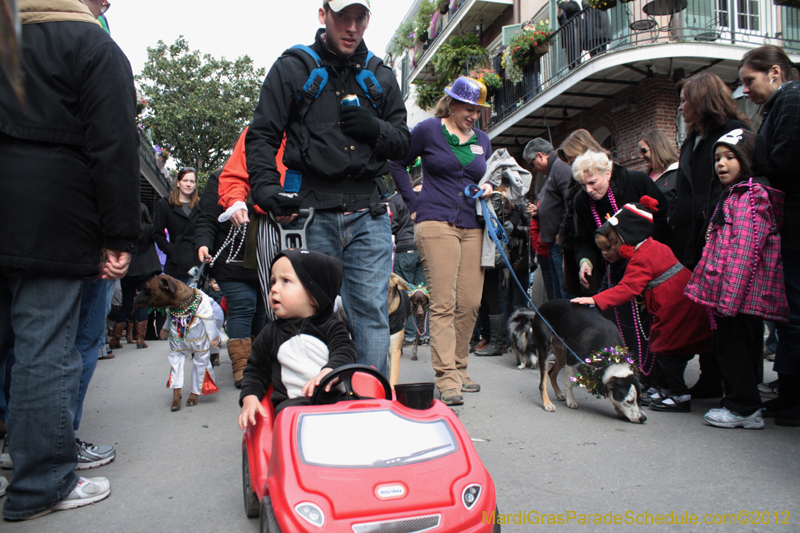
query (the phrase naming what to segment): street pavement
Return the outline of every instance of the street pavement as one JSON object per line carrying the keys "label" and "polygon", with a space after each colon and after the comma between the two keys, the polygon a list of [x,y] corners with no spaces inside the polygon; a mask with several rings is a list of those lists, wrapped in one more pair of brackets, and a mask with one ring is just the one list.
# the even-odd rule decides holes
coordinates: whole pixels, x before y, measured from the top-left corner
{"label": "street pavement", "polygon": [[[781,428],[768,419],[764,431],[718,429],[703,424],[702,416],[717,400],[694,400],[691,414],[647,412],[648,421],[643,426],[619,420],[609,400],[595,398],[575,387],[579,410],[568,409],[559,401],[555,413],[544,412],[538,390],[538,370],[517,370],[511,353],[498,357],[470,357],[470,376],[482,385],[482,392],[465,395],[465,405],[454,408],[495,482],[500,513],[509,516],[503,531],[615,531],[635,528],[639,531],[800,531],[800,428]],[[133,344],[115,351],[116,358],[99,362],[88,392],[79,437],[96,444],[114,444],[118,456],[110,465],[83,472],[86,477],[103,476],[110,478],[113,493],[107,500],[79,509],[54,513],[25,523],[0,522],[2,533],[53,532],[258,532],[258,520],[244,517],[241,465],[241,434],[236,425],[239,391],[234,388],[230,362],[224,349],[217,377],[220,393],[201,398],[197,406],[170,413],[171,393],[165,386],[169,372],[167,341],[151,341],[149,349],[137,350]],[[749,521],[771,522],[767,525],[668,526],[579,525],[580,515],[596,514],[602,520],[654,521],[659,514],[681,521],[687,513],[719,520],[743,511]],[[410,348],[405,348],[400,382],[432,381],[429,347],[420,347],[418,361],[410,361]],[[570,524],[543,526],[531,522],[545,520],[543,514]],[[697,375],[696,361],[687,372],[687,383],[693,383]],[[774,379],[768,363],[765,377]],[[186,361],[186,384],[191,365]],[[776,519],[791,524],[775,526]]]}

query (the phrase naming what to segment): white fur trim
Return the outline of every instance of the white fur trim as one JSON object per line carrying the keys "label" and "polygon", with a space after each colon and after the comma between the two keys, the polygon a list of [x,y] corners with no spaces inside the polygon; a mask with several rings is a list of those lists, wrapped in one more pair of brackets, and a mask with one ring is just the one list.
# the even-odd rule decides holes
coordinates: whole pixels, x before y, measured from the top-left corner
{"label": "white fur trim", "polygon": [[247,206],[245,202],[241,201],[237,201],[218,217],[218,221],[221,223],[228,221],[236,211],[243,209],[247,212]]}

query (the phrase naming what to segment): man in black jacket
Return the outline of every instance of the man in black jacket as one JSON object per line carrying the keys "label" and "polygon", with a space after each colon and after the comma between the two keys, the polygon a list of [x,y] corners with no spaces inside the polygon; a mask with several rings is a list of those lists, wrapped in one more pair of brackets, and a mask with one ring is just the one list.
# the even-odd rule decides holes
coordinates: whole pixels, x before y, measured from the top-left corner
{"label": "man in black jacket", "polygon": [[[389,171],[388,159],[401,160],[408,150],[410,139],[402,95],[392,71],[377,60],[370,60],[363,36],[370,19],[369,0],[325,0],[317,16],[325,28],[318,30],[314,44],[308,48],[320,58],[317,62],[309,61],[310,54],[287,52],[277,60],[266,77],[246,140],[247,169],[254,201],[263,211],[271,211],[283,221],[294,219],[298,208],[314,207],[318,213],[307,234],[308,248],[339,258],[344,264],[342,295],[358,354],[358,362],[371,365],[385,373],[389,343],[387,294],[391,262],[391,234],[389,217],[381,193],[380,177]],[[284,163],[288,168],[285,187],[281,185],[275,159],[284,131],[287,135]],[[369,72],[373,73],[380,89],[378,93],[365,92],[356,80]],[[342,106],[342,98],[355,95],[359,105]]]}
{"label": "man in black jacket", "polygon": [[107,478],[83,479],[73,473],[77,463],[73,426],[82,368],[81,355],[74,346],[84,277],[99,275],[108,280],[124,276],[140,231],[138,157],[138,138],[135,126],[135,92],[131,68],[125,56],[81,0],[42,0],[19,4],[23,29],[21,69],[24,75],[26,104],[21,105],[7,79],[0,75],[0,159],[3,163],[0,194],[0,346],[14,333],[15,364],[12,375],[8,422],[9,450],[15,471],[2,512],[7,520],[26,520],[54,510],[70,509],[102,500],[111,492]]}
{"label": "man in black jacket", "polygon": [[549,299],[568,298],[572,296],[561,289],[563,280],[561,246],[557,238],[563,225],[566,192],[572,177],[572,168],[557,157],[557,152],[549,142],[540,138],[535,138],[526,145],[523,155],[524,159],[533,167],[535,171],[546,176],[546,180],[539,194],[538,218],[540,225],[540,238],[542,243],[548,244],[550,255],[548,266],[552,276],[552,287],[546,287]]}

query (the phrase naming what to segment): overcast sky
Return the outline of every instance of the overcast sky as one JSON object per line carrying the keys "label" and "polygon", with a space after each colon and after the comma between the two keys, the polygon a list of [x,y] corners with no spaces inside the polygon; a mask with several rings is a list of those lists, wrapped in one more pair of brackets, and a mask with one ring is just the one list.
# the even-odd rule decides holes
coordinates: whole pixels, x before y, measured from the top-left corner
{"label": "overcast sky", "polygon": [[[232,2],[202,0],[113,0],[107,15],[112,36],[129,58],[135,75],[140,73],[147,59],[147,47],[155,47],[159,39],[170,45],[180,34],[185,37],[191,49],[232,60],[246,54],[252,58],[256,67],[264,67],[268,71],[275,59],[286,49],[296,44],[311,44],[316,30],[319,26],[317,13],[322,4],[322,0],[239,0]],[[389,40],[412,4],[414,0],[371,0],[372,14],[370,25],[365,34],[365,42],[376,55],[383,57]]]}

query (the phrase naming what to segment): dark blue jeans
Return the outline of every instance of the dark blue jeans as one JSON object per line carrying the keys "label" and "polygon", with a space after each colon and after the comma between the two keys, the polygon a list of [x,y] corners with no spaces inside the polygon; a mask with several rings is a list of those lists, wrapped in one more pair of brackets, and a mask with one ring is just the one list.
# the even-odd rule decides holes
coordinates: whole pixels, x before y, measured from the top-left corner
{"label": "dark blue jeans", "polygon": [[9,435],[9,451],[14,461],[14,475],[8,490],[3,512],[5,518],[11,520],[24,519],[47,509],[66,497],[77,486],[78,478],[73,471],[77,463],[77,449],[74,442],[73,422],[76,408],[83,364],[75,343],[79,320],[83,279],[73,276],[57,275],[47,272],[1,268],[0,273],[0,346],[13,330],[15,337],[15,362],[12,374],[8,417]]}
{"label": "dark blue jeans", "polygon": [[383,374],[387,375],[387,357],[389,346],[388,297],[392,247],[389,213],[374,217],[367,209],[348,214],[333,210],[318,211],[315,220],[307,231],[308,248],[340,259],[343,264],[343,284],[341,294],[357,353],[357,362],[375,367]]}
{"label": "dark blue jeans", "polygon": [[113,294],[114,282],[101,279],[94,281],[86,278],[83,282],[83,289],[80,308],[80,315],[75,344],[82,357],[83,364],[77,406],[73,423],[73,427],[76,433],[81,422],[83,402],[98,361],[100,347],[106,325],[106,318],[108,303]]}
{"label": "dark blue jeans", "polygon": [[[412,290],[421,284],[425,285],[426,283],[423,267],[417,250],[410,250],[412,251],[396,253],[395,257],[394,272],[405,280],[409,284],[409,288]],[[426,313],[425,323],[417,325],[415,316],[410,316],[406,323],[404,335],[405,339],[415,339],[416,335],[416,327],[425,332],[420,338],[430,338],[430,333],[428,327],[429,318]]]}
{"label": "dark blue jeans", "polygon": [[217,280],[227,303],[228,311],[226,318],[226,333],[232,339],[241,339],[250,338],[251,335],[256,336],[263,329],[266,319],[266,313],[264,305],[264,300],[261,296],[258,282],[247,283],[249,282],[227,280]]}
{"label": "dark blue jeans", "polygon": [[562,290],[563,274],[563,265],[562,246],[554,243],[549,245],[551,277],[553,285],[553,299],[566,298],[571,298],[572,296],[567,292]]}

